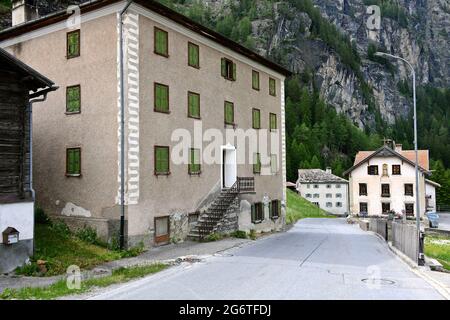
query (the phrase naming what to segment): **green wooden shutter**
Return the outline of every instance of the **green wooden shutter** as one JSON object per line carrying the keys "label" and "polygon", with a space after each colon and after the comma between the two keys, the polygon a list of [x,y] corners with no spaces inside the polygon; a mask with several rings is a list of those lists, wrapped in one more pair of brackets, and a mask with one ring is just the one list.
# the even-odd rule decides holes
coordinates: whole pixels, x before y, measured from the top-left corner
{"label": "green wooden shutter", "polygon": [[80,166],[81,162],[80,155],[81,157],[80,150],[81,149],[75,149],[74,152],[74,173],[76,174],[80,174]]}
{"label": "green wooden shutter", "polygon": [[252,74],[252,85],[253,89],[259,90],[260,88],[259,73],[257,71],[253,71]]}
{"label": "green wooden shutter", "polygon": [[158,84],[155,84],[155,110],[157,111],[164,112],[168,112],[169,110],[169,88],[166,86]]}
{"label": "green wooden shutter", "polygon": [[225,76],[226,78],[227,74],[226,59],[224,58],[222,58],[221,61],[221,74],[224,78]]}
{"label": "green wooden shutter", "polygon": [[169,172],[169,149],[166,147],[156,147],[155,155],[156,159],[155,164],[156,167],[155,170],[157,174],[165,174]]}
{"label": "green wooden shutter", "polygon": [[81,87],[78,86],[74,87],[68,87],[67,90],[66,112],[72,113],[81,111],[80,110],[80,104],[81,106],[80,99],[80,88]]}
{"label": "green wooden shutter", "polygon": [[236,81],[236,76],[237,70],[236,63],[232,63],[232,69],[233,67],[232,74],[232,80]]}
{"label": "green wooden shutter", "polygon": [[277,118],[276,114],[272,114],[271,112],[270,117],[270,130],[276,130],[277,128]]}
{"label": "green wooden shutter", "polygon": [[255,204],[252,204],[251,207],[251,221],[254,222],[256,221],[256,208]]}
{"label": "green wooden shutter", "polygon": [[80,34],[78,29],[77,31],[71,32],[67,34],[67,57],[70,58],[79,56],[80,52],[79,51],[80,45],[79,47],[80,41],[79,36]]}
{"label": "green wooden shutter", "polygon": [[259,129],[261,128],[260,117],[260,110],[256,109],[253,109],[253,128],[255,129]]}
{"label": "green wooden shutter", "polygon": [[273,96],[276,96],[276,83],[275,79],[271,78],[269,78],[269,94]]}
{"label": "green wooden shutter", "polygon": [[254,157],[253,172],[256,173],[260,173],[261,169],[260,154],[261,153],[254,153]]}
{"label": "green wooden shutter", "polygon": [[226,102],[225,105],[225,123],[228,124],[234,124],[234,105],[231,103],[230,102]]}
{"label": "green wooden shutter", "polygon": [[190,117],[199,118],[200,118],[200,96],[197,94],[193,93],[189,93],[188,96],[189,96],[188,100],[189,106],[188,105],[189,115]]}
{"label": "green wooden shutter", "polygon": [[159,54],[167,56],[168,54],[168,33],[162,30],[156,29],[155,34],[155,52]]}
{"label": "green wooden shutter", "polygon": [[191,43],[189,43],[188,46],[189,65],[195,67],[199,67],[199,47]]}

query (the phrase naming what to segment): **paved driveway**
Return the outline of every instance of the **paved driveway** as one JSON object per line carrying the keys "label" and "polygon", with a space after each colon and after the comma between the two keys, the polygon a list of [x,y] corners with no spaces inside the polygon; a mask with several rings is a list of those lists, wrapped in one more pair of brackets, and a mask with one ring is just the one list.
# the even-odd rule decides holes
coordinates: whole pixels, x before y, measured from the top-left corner
{"label": "paved driveway", "polygon": [[448,230],[450,231],[450,213],[438,213],[439,215],[439,229]]}
{"label": "paved driveway", "polygon": [[424,280],[414,273],[387,248],[386,244],[374,235],[362,231],[355,225],[348,225],[344,219],[306,219],[299,222],[287,232],[274,235],[205,259],[203,262],[174,267],[155,275],[110,289],[90,298],[95,299],[196,299],[200,300],[217,299],[442,299],[443,297]]}

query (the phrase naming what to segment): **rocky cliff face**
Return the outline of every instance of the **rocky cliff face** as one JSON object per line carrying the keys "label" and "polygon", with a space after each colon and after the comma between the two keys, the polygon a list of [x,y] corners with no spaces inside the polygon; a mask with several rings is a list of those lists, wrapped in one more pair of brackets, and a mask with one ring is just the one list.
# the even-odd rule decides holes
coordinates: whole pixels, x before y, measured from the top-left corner
{"label": "rocky cliff face", "polygon": [[[407,115],[411,105],[411,99],[399,93],[398,84],[401,79],[409,79],[409,71],[404,64],[393,61],[390,68],[367,59],[368,46],[371,42],[390,53],[404,57],[415,66],[419,84],[430,84],[437,87],[448,87],[450,83],[450,4],[448,0],[312,0],[315,6],[320,9],[321,15],[354,41],[361,60],[361,77],[344,64],[340,56],[323,41],[311,36],[312,19],[306,13],[298,11],[292,6],[293,0],[277,2],[266,0],[255,0],[256,9],[252,16],[252,36],[256,50],[262,55],[274,57],[294,72],[301,73],[307,70],[312,73],[323,98],[338,111],[346,114],[361,127],[374,125],[374,113],[364,101],[361,89],[362,81],[367,82],[372,88],[375,101],[384,119],[391,123],[399,116]],[[230,9],[230,3],[238,0],[205,0],[201,2],[212,11],[211,17],[216,22],[228,14]],[[366,7],[374,3],[382,4],[381,26],[380,30],[369,30],[366,23],[371,16]],[[65,7],[69,4],[86,2],[86,0],[73,1],[38,1],[40,13],[45,14]],[[383,8],[387,4],[398,4],[399,11],[395,6]],[[181,6],[189,6],[190,1],[186,1]],[[267,12],[273,13],[268,16]]]}

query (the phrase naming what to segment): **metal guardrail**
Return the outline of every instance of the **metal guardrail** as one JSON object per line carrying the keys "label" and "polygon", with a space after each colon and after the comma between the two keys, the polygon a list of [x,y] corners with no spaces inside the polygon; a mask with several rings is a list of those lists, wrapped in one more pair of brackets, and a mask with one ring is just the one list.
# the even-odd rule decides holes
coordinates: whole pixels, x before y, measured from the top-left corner
{"label": "metal guardrail", "polygon": [[238,183],[237,184],[238,192],[241,193],[254,192],[255,190],[255,182],[254,177],[238,177],[237,180]]}

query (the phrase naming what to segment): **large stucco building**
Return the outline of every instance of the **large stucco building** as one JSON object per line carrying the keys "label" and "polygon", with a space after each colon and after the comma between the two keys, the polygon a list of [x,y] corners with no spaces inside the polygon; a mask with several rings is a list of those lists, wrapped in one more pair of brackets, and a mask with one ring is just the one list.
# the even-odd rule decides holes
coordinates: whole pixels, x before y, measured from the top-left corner
{"label": "large stucco building", "polygon": [[347,215],[349,211],[348,200],[348,181],[340,177],[333,174],[331,168],[327,168],[326,171],[319,169],[298,169],[298,179],[296,185],[296,189],[299,194],[306,199],[329,213],[337,215]]}
{"label": "large stucco building", "polygon": [[[392,211],[401,214],[405,213],[408,217],[416,215],[415,156],[414,150],[403,150],[402,145],[396,144],[394,150],[386,145],[375,151],[359,151],[355,158],[354,166],[344,173],[349,176],[350,210],[351,214],[365,214],[379,216],[386,214]],[[420,215],[423,216],[425,212],[434,210],[436,206],[435,189],[439,185],[427,179],[432,174],[429,170],[429,157],[428,150],[419,150],[419,183],[420,205]]]}
{"label": "large stucco building", "polygon": [[[122,210],[121,173],[123,164],[125,186],[124,191],[125,231],[129,246],[142,241],[147,245],[184,239],[189,232],[194,236],[215,231],[227,225],[231,229],[266,231],[278,229],[284,224],[285,182],[284,81],[289,72],[270,61],[154,1],[135,1],[123,12],[124,68],[120,69],[120,29],[121,13],[127,5],[126,1],[103,0],[88,3],[73,11],[74,15],[62,12],[28,22],[19,19],[30,15],[16,13],[17,25],[0,33],[0,46],[48,75],[61,87],[35,115],[35,175],[37,202],[51,215],[62,218],[70,225],[80,227],[87,225],[95,227],[103,237],[110,239],[117,233]],[[246,157],[257,161],[239,161],[241,154],[256,144],[244,139],[217,139],[218,134],[224,136],[253,128],[256,133],[269,132],[264,138],[272,149],[268,153],[257,149]],[[226,207],[225,220],[214,221],[214,229],[206,222],[198,228],[203,215],[212,205],[215,214]],[[200,138],[182,147],[184,163],[177,163],[173,158],[180,153],[179,141],[187,135]],[[230,200],[224,194],[237,180],[240,184],[239,195]],[[122,132],[121,93],[124,97],[124,132]],[[217,161],[205,161],[200,155],[213,154]],[[207,129],[214,129],[215,134],[209,134]],[[122,136],[125,142],[124,149],[121,143]]]}

